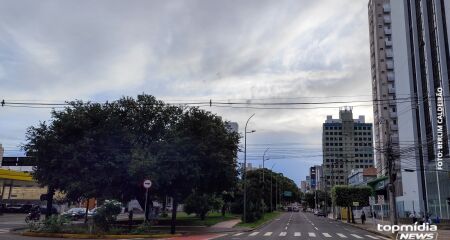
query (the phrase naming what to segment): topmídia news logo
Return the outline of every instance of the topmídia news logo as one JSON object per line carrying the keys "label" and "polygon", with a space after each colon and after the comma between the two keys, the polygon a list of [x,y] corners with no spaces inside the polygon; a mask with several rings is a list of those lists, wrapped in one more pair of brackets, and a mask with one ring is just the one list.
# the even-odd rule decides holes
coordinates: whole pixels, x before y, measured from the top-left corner
{"label": "topm\u00eddia news logo", "polygon": [[381,232],[391,232],[392,234],[397,233],[396,238],[398,240],[412,240],[410,239],[419,240],[433,240],[438,239],[437,226],[426,223],[419,225],[417,223],[413,225],[385,225],[377,224],[377,230]]}

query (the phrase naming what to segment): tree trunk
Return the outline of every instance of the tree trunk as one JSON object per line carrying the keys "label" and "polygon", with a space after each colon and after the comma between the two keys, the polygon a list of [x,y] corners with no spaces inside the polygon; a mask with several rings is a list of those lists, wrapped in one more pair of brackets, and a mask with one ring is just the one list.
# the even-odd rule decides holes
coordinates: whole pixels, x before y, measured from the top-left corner
{"label": "tree trunk", "polygon": [[88,217],[89,203],[89,199],[87,199],[86,202],[85,219],[85,223],[89,222],[88,221]]}
{"label": "tree trunk", "polygon": [[224,217],[226,212],[227,203],[224,203],[222,207],[221,214],[222,212],[222,217]]}
{"label": "tree trunk", "polygon": [[166,209],[167,205],[167,196],[165,196],[163,200],[163,205],[162,210],[163,216],[166,216],[166,211],[167,213]]}
{"label": "tree trunk", "polygon": [[350,206],[347,206],[347,223],[350,223]]}
{"label": "tree trunk", "polygon": [[177,208],[178,204],[177,199],[176,197],[173,197],[172,206],[172,210],[171,227],[171,234],[175,234],[176,220]]}
{"label": "tree trunk", "polygon": [[47,196],[47,204],[46,218],[47,219],[52,215],[53,203],[53,196],[55,192],[54,188],[50,187],[48,187]]}
{"label": "tree trunk", "polygon": [[355,223],[354,215],[352,209],[353,211],[353,207],[351,207],[350,211],[351,209],[351,213],[352,223],[356,224]]}

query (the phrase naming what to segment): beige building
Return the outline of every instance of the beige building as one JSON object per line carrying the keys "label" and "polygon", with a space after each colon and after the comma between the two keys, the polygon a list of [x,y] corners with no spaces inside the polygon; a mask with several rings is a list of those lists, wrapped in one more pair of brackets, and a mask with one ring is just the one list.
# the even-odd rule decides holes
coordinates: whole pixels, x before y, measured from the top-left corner
{"label": "beige building", "polygon": [[369,22],[370,42],[372,85],[374,120],[375,159],[378,177],[387,175],[386,155],[383,150],[390,144],[392,146],[398,146],[399,139],[398,134],[398,130],[395,77],[394,70],[394,61],[392,41],[391,16],[391,11],[390,0],[370,0],[368,7]]}
{"label": "beige building", "polygon": [[323,173],[325,181],[324,186],[328,191],[335,185],[348,185],[347,178],[352,169],[363,169],[373,167],[374,163],[373,161],[372,130],[372,123],[365,123],[365,117],[360,115],[358,119],[353,119],[352,107],[344,107],[339,110],[339,119],[333,119],[330,114],[323,125],[322,145],[323,151]]}

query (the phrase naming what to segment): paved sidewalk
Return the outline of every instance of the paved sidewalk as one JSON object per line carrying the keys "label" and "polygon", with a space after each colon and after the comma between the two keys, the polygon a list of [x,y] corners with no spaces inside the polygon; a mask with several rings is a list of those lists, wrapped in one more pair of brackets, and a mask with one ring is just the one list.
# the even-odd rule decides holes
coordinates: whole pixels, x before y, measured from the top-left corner
{"label": "paved sidewalk", "polygon": [[232,228],[237,224],[241,222],[241,220],[239,219],[234,219],[232,220],[220,222],[216,224],[211,226],[211,228]]}
{"label": "paved sidewalk", "polygon": [[[347,223],[347,220],[336,220],[339,221],[349,224],[353,226],[382,236],[390,238],[392,237],[389,233],[377,231],[377,224],[385,225],[389,225],[391,223],[388,221],[383,221],[379,219],[375,219],[375,221],[371,218],[367,218],[365,224],[362,224],[360,219],[355,219],[356,224],[351,223]],[[439,226],[438,228],[438,239],[450,239],[450,230],[439,230]],[[395,236],[392,238],[395,239]]]}

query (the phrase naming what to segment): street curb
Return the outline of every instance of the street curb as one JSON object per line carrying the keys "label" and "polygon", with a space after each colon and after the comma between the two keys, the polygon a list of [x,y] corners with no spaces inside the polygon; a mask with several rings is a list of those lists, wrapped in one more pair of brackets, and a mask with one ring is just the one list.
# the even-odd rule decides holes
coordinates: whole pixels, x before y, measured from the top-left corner
{"label": "street curb", "polygon": [[79,234],[57,233],[45,233],[29,232],[25,232],[21,234],[22,236],[35,237],[39,237],[60,238],[66,238],[87,239],[123,239],[144,238],[163,238],[172,237],[183,236],[180,234],[157,234],[149,235],[151,234],[143,235],[107,235],[85,234]]}

